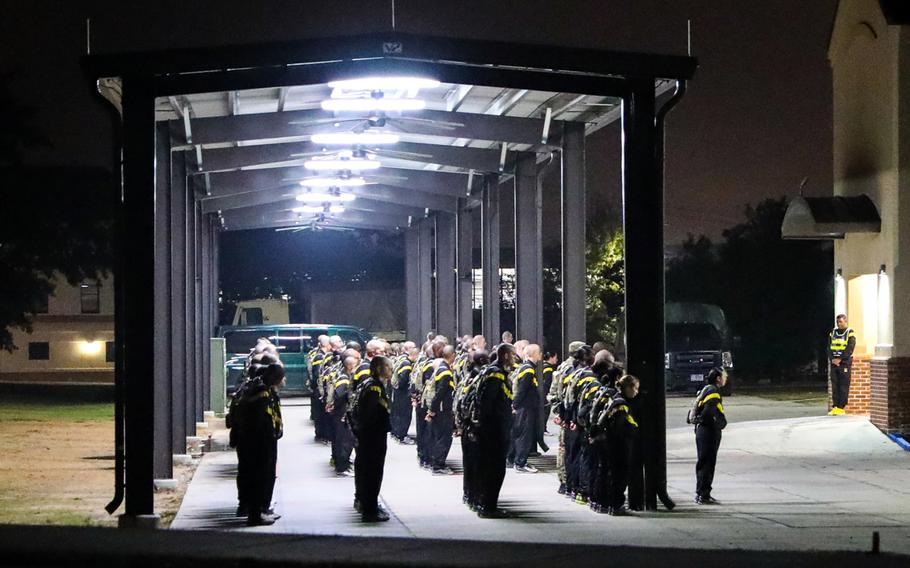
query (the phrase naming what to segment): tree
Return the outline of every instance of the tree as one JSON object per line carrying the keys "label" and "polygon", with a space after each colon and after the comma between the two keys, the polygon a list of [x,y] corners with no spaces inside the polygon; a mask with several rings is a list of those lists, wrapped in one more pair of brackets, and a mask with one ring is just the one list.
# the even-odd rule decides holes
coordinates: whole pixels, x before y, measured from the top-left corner
{"label": "tree", "polygon": [[3,204],[0,214],[0,323],[0,349],[15,350],[10,328],[17,328],[30,332],[32,316],[54,291],[56,278],[62,275],[72,286],[106,273],[112,262],[112,196],[110,175],[104,171],[84,168],[37,168],[24,165],[25,157],[30,148],[47,143],[47,139],[34,122],[35,110],[19,102],[10,89],[9,76],[0,79],[0,123],[5,124],[0,139],[0,194]]}
{"label": "tree", "polygon": [[586,289],[586,335],[589,341],[603,341],[610,345],[614,344],[618,330],[618,324],[624,305],[624,238],[621,230],[605,230],[591,234],[586,247],[586,264],[587,268]]}

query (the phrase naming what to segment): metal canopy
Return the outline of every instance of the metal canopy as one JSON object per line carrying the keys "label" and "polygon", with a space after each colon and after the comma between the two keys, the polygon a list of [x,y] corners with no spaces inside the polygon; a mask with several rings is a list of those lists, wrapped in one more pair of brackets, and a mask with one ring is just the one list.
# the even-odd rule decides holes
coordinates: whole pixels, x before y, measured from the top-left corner
{"label": "metal canopy", "polygon": [[[520,153],[536,153],[540,162],[562,148],[564,134],[580,123],[588,134],[619,119],[621,98],[629,90],[623,76],[650,77],[657,97],[667,91],[673,80],[691,76],[695,66],[690,58],[481,42],[466,42],[401,34],[382,34],[286,45],[256,46],[258,66],[224,65],[246,50],[180,50],[163,54],[91,58],[96,71],[138,66],[156,75],[156,121],[168,123],[172,152],[184,152],[204,213],[214,213],[288,200],[300,181],[314,174],[301,167],[305,160],[332,154],[339,149],[312,142],[314,134],[377,131],[399,134],[401,140],[391,147],[359,147],[366,155],[383,162],[381,171],[365,173],[367,188],[343,188],[361,200],[372,196],[395,204],[444,212],[454,212],[452,201],[437,199],[478,196],[483,175],[512,176]],[[418,74],[441,79],[439,87],[419,92],[426,105],[424,110],[384,114],[323,111],[319,104],[332,96],[329,80],[379,72]],[[272,59],[284,66],[278,77],[261,63]],[[208,90],[229,78],[232,89]],[[489,58],[495,49],[509,49],[502,57]],[[275,85],[264,89],[263,82]]]}
{"label": "metal canopy", "polygon": [[799,196],[792,199],[785,214],[781,227],[782,238],[796,240],[814,240],[843,239],[847,233],[879,233],[881,228],[881,221],[877,208],[871,199],[865,195],[808,198]]}

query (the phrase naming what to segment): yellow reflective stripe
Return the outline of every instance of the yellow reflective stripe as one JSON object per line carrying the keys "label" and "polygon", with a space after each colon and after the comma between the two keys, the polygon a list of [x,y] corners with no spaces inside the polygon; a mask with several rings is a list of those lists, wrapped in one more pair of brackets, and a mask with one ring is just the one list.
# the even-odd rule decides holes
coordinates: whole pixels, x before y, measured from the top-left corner
{"label": "yellow reflective stripe", "polygon": [[[720,400],[722,396],[718,393],[712,393],[703,399],[699,404],[702,405],[706,404],[709,400],[716,399]],[[719,405],[720,407],[720,402]]]}
{"label": "yellow reflective stripe", "polygon": [[261,398],[267,398],[269,395],[268,391],[261,391],[254,396],[249,399],[249,401],[253,401],[257,400]]}
{"label": "yellow reflective stripe", "polygon": [[509,400],[513,400],[513,395],[509,389],[507,388],[505,384],[502,384],[502,390]]}
{"label": "yellow reflective stripe", "polygon": [[345,379],[342,380],[339,380],[334,383],[334,385],[337,389],[338,386],[346,385],[349,385],[351,380]]}
{"label": "yellow reflective stripe", "polygon": [[371,386],[370,389],[372,391],[376,391],[374,392],[381,393],[382,391],[382,389],[378,386]]}
{"label": "yellow reflective stripe", "polygon": [[489,376],[495,378],[499,379],[501,380],[505,378],[505,375],[501,373],[490,373]]}
{"label": "yellow reflective stripe", "polygon": [[450,380],[449,383],[450,388],[452,388],[454,390],[456,386],[454,382],[455,381]]}
{"label": "yellow reflective stripe", "polygon": [[437,382],[443,378],[444,377],[449,376],[447,377],[452,377],[452,374],[450,370],[446,370],[441,373],[440,373],[435,377],[434,381]]}
{"label": "yellow reflective stripe", "polygon": [[590,396],[595,393],[600,389],[596,388],[589,388],[583,395],[583,400],[585,400]]}
{"label": "yellow reflective stripe", "polygon": [[408,371],[412,370],[412,366],[408,365],[407,365],[405,366],[404,366],[399,369],[399,373],[404,371]]}
{"label": "yellow reflective stripe", "polygon": [[631,415],[631,414],[626,413],[626,420],[632,425],[636,427],[638,427],[639,426],[635,420]]}
{"label": "yellow reflective stripe", "polygon": [[717,408],[721,414],[725,414],[724,410],[723,405],[722,403],[718,403],[717,406]]}
{"label": "yellow reflective stripe", "polygon": [[369,369],[363,369],[355,374],[354,378],[355,380],[359,380],[362,376],[369,375]]}
{"label": "yellow reflective stripe", "polygon": [[516,379],[517,380],[528,374],[533,374],[534,372],[534,368],[530,367],[519,373]]}

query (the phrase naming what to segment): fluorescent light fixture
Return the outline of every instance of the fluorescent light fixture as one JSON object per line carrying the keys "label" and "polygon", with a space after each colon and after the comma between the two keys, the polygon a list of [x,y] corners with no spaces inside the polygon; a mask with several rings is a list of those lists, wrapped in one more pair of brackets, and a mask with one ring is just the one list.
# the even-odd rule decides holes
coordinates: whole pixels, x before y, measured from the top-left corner
{"label": "fluorescent light fixture", "polygon": [[80,341],[78,344],[78,349],[82,354],[87,355],[96,355],[100,353],[103,346],[103,342],[99,341]]}
{"label": "fluorescent light fixture", "polygon": [[425,101],[419,99],[387,98],[353,98],[351,99],[330,99],[322,101],[321,106],[324,110],[337,112],[350,111],[410,111],[421,110],[425,108]]}
{"label": "fluorescent light fixture", "polygon": [[337,214],[344,213],[345,211],[345,207],[340,205],[333,205],[329,207],[329,212],[332,213]]}
{"label": "fluorescent light fixture", "polygon": [[318,187],[322,188],[327,187],[360,187],[365,185],[366,181],[361,177],[342,178],[336,177],[327,177],[323,178],[310,178],[299,181],[299,184],[304,187]]}
{"label": "fluorescent light fixture", "polygon": [[384,77],[380,76],[373,76],[354,79],[332,81],[328,83],[329,87],[334,89],[349,90],[404,90],[431,89],[439,86],[440,82],[434,79],[417,77],[397,76]]}
{"label": "fluorescent light fixture", "polygon": [[346,159],[328,159],[310,160],[303,163],[306,169],[318,171],[331,170],[354,170],[358,171],[365,170],[372,170],[381,167],[381,163],[376,160],[360,158],[348,158]]}
{"label": "fluorescent light fixture", "polygon": [[349,194],[316,193],[315,193],[303,193],[296,196],[296,200],[300,202],[313,203],[349,202],[355,200],[356,196]]}
{"label": "fluorescent light fixture", "polygon": [[344,132],[342,133],[336,133],[316,134],[312,136],[312,142],[316,144],[335,145],[383,145],[394,144],[399,141],[399,135],[388,133],[368,132],[360,133]]}

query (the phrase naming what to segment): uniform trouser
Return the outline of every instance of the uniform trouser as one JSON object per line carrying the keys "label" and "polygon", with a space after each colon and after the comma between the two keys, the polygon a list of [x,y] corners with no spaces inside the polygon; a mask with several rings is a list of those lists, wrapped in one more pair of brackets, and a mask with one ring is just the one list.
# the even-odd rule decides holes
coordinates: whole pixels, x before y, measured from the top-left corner
{"label": "uniform trouser", "polygon": [[518,467],[525,466],[527,463],[528,456],[535,447],[537,440],[537,420],[539,412],[539,408],[534,407],[530,408],[517,408],[513,417],[513,425],[512,432],[514,448],[514,464]]}
{"label": "uniform trouser", "polygon": [[428,460],[434,469],[441,469],[445,467],[446,460],[451,448],[455,421],[453,412],[440,412],[434,416],[428,427],[430,434],[431,444],[429,450],[429,456]]}
{"label": "uniform trouser", "polygon": [[355,496],[359,501],[362,514],[374,514],[378,509],[378,500],[384,472],[384,466],[387,449],[387,437],[384,433],[380,435],[373,434],[361,436],[357,443],[357,457],[354,468],[355,472]]}
{"label": "uniform trouser", "polygon": [[548,404],[540,406],[538,420],[536,426],[536,443],[543,452],[547,447],[544,438],[544,434],[546,430],[550,411],[550,405]]}
{"label": "uniform trouser", "polygon": [[572,492],[580,491],[578,473],[578,459],[580,451],[580,444],[581,438],[580,433],[576,430],[567,429],[565,431],[565,456],[564,460],[566,473],[566,485],[568,490]]}
{"label": "uniform trouser", "polygon": [[429,456],[428,447],[430,446],[429,439],[428,424],[425,419],[426,417],[426,408],[418,404],[415,412],[416,422],[416,446],[418,459],[421,464],[429,461]]}
{"label": "uniform trouser", "polygon": [[592,501],[603,506],[609,506],[610,501],[609,497],[610,493],[610,458],[609,449],[606,441],[600,440],[593,445],[593,450],[597,458],[597,461],[592,491],[590,496]]}
{"label": "uniform trouser", "polygon": [[347,423],[342,421],[343,413],[332,413],[332,419],[334,434],[332,441],[332,455],[336,472],[342,472],[350,468],[352,451],[354,446],[354,438]]}
{"label": "uniform trouser", "polygon": [[697,483],[696,488],[696,495],[702,497],[710,496],[715,470],[718,450],[721,442],[722,432],[712,427],[699,426],[695,429],[697,453],[696,474]]}
{"label": "uniform trouser", "polygon": [[318,439],[327,439],[325,432],[325,415],[326,413],[324,404],[320,400],[318,394],[314,393],[310,396],[311,415],[314,425],[315,437]]}
{"label": "uniform trouser", "polygon": [[273,438],[263,439],[243,440],[238,445],[238,493],[240,497],[241,505],[246,507],[251,515],[256,515],[269,508],[272,490],[274,486],[277,460],[277,441]]}
{"label": "uniform trouser", "polygon": [[508,449],[508,441],[503,439],[501,431],[493,429],[478,432],[479,438],[477,452],[480,494],[478,498],[480,507],[489,511],[493,511],[497,508],[499,495],[505,475],[505,462]]}
{"label": "uniform trouser", "polygon": [[633,509],[640,510],[644,510],[644,459],[641,441],[637,431],[633,436],[630,442],[629,461],[628,494],[629,507]]}
{"label": "uniform trouser", "polygon": [[560,426],[559,436],[558,440],[559,440],[557,455],[556,465],[558,478],[561,485],[565,485],[567,481],[567,476],[565,460],[566,446],[566,435],[567,429]]}
{"label": "uniform trouser", "polygon": [[391,396],[391,412],[390,416],[391,428],[391,435],[395,438],[400,440],[406,437],[411,424],[412,414],[412,408],[411,399],[407,391],[402,391],[393,389]]}
{"label": "uniform trouser", "polygon": [[611,440],[608,446],[609,456],[608,455],[609,475],[608,500],[607,505],[613,508],[619,508],[625,505],[625,493],[628,485],[629,475],[630,452],[631,448],[628,440],[621,438]]}
{"label": "uniform trouser", "polygon": [[832,401],[833,406],[841,409],[845,408],[848,402],[851,374],[851,370],[850,366],[844,365],[834,366],[832,363],[831,370]]}
{"label": "uniform trouser", "polygon": [[463,461],[463,490],[464,496],[469,503],[476,503],[480,492],[478,486],[478,479],[479,475],[478,466],[478,445],[476,441],[470,439],[471,435],[463,432],[461,438],[461,442]]}
{"label": "uniform trouser", "polygon": [[580,438],[577,462],[577,477],[578,481],[577,490],[584,495],[588,496],[592,495],[596,478],[598,465],[598,457],[595,447],[589,443],[586,436],[583,433]]}

